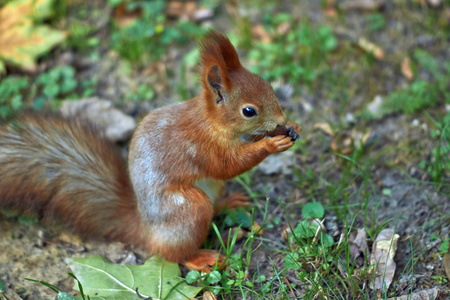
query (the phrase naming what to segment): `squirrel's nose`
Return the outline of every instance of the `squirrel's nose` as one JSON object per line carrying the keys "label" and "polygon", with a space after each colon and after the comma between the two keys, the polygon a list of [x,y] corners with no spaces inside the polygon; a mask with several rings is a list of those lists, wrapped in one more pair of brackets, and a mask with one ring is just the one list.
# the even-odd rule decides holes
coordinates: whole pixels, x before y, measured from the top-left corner
{"label": "squirrel's nose", "polygon": [[285,126],[288,120],[287,119],[286,115],[281,110],[281,113],[275,120],[276,123],[281,126]]}

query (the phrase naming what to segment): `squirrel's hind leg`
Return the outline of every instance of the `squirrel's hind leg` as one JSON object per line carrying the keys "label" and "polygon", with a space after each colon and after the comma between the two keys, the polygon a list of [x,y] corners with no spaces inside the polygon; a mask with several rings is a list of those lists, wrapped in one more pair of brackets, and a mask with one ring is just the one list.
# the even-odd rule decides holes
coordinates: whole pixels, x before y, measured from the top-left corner
{"label": "squirrel's hind leg", "polygon": [[231,209],[233,209],[240,206],[244,206],[245,207],[249,205],[249,197],[241,193],[234,193],[224,196],[217,201],[215,208],[215,214],[226,208]]}
{"label": "squirrel's hind leg", "polygon": [[207,273],[211,272],[211,268],[215,266],[222,270],[225,266],[225,256],[217,252],[216,250],[200,249],[190,258],[182,264],[189,269],[194,270],[201,271]]}
{"label": "squirrel's hind leg", "polygon": [[151,254],[160,254],[167,260],[189,265],[191,269],[202,270],[210,270],[217,260],[221,265],[225,259],[216,251],[210,250],[200,250],[201,245],[206,237],[208,233],[213,214],[213,207],[209,198],[202,190],[195,186],[189,185],[168,186],[163,193],[157,209],[151,207],[147,208],[152,211],[144,222],[144,235],[145,247]]}

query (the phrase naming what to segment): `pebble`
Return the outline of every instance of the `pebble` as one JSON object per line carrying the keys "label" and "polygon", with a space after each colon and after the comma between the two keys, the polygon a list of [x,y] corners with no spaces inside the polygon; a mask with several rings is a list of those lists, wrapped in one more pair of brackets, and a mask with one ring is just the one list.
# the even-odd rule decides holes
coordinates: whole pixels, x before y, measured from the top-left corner
{"label": "pebble", "polygon": [[379,115],[383,101],[383,97],[380,95],[376,95],[371,103],[367,106],[367,110],[372,114],[376,116]]}
{"label": "pebble", "polygon": [[134,119],[113,106],[112,102],[95,97],[78,100],[62,102],[61,112],[64,117],[72,117],[84,119],[97,126],[104,131],[105,136],[110,140],[114,142],[123,141],[130,139],[137,125]]}
{"label": "pebble", "polygon": [[280,174],[288,175],[292,173],[292,169],[291,167],[294,161],[294,152],[290,151],[285,151],[272,156],[268,156],[265,160],[258,165],[258,167],[264,174],[269,175],[276,174]]}

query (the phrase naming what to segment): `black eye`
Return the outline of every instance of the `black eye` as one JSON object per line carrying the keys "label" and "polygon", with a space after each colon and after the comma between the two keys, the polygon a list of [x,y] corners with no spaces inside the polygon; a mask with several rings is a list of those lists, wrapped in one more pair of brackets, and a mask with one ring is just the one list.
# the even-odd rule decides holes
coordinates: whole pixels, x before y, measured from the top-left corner
{"label": "black eye", "polygon": [[244,107],[242,110],[243,115],[246,117],[253,117],[257,115],[256,110],[250,107]]}

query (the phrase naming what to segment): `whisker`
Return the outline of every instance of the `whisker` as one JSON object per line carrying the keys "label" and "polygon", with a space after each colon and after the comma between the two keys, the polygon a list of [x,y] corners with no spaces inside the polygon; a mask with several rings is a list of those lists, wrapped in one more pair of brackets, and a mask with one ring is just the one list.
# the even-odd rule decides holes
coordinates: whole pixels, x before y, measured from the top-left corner
{"label": "whisker", "polygon": [[276,97],[277,97],[281,107],[283,108],[287,107],[291,100],[294,92],[294,87],[290,84],[283,84],[280,82],[275,82],[277,83],[273,84]]}

